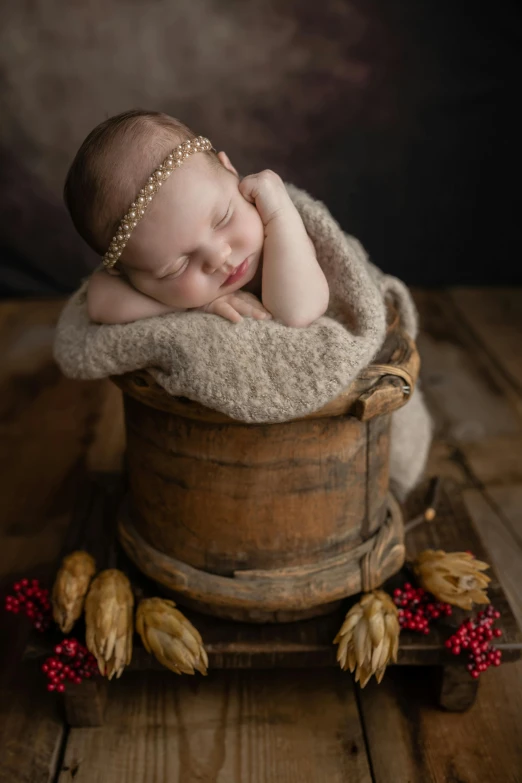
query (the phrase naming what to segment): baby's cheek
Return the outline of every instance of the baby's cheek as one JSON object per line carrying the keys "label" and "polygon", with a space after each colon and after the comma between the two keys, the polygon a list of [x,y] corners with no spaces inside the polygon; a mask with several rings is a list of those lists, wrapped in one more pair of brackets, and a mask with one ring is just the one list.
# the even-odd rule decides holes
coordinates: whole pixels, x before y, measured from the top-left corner
{"label": "baby's cheek", "polygon": [[256,246],[263,244],[264,234],[264,230],[262,221],[256,208],[250,205],[249,204],[250,209],[243,222],[243,237],[245,244]]}

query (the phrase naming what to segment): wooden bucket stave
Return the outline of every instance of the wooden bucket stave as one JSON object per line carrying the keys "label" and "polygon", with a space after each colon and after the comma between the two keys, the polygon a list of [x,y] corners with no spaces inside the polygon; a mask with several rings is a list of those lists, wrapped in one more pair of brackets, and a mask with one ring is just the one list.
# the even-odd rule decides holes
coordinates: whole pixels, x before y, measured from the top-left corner
{"label": "wooden bucket stave", "polygon": [[281,424],[244,424],[184,398],[172,398],[143,370],[112,379],[124,390],[127,445],[128,498],[120,516],[120,538],[130,556],[144,572],[188,604],[201,610],[234,619],[255,621],[299,619],[324,612],[340,598],[379,583],[401,566],[404,553],[400,512],[388,498],[389,425],[391,412],[406,401],[405,385],[412,389],[418,375],[418,355],[414,345],[395,322],[377,359],[345,392],[318,412]]}

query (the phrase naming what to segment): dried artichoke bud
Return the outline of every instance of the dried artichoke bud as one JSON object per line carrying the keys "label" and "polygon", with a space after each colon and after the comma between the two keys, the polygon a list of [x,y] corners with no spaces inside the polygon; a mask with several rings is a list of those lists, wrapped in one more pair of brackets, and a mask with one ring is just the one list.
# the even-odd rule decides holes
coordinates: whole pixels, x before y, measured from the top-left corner
{"label": "dried artichoke bud", "polygon": [[133,612],[134,599],[129,580],[122,572],[116,569],[108,569],[99,573],[92,583],[85,602],[86,644],[89,650],[96,658],[100,672],[110,680],[113,676],[120,677],[123,670],[132,660]]}
{"label": "dried artichoke bud", "polygon": [[355,681],[364,687],[373,674],[379,684],[382,680],[386,667],[390,661],[397,662],[398,640],[400,631],[397,608],[388,594],[378,589],[363,595],[358,603],[349,610],[341,628],[334,641],[338,645],[337,660],[343,670],[349,668],[352,673],[355,669]]}
{"label": "dried artichoke bud", "polygon": [[419,554],[413,564],[414,570],[421,586],[439,600],[459,607],[466,610],[472,610],[473,603],[480,604],[488,604],[489,600],[486,593],[487,586],[491,580],[482,572],[490,567],[487,563],[476,559],[469,552],[455,552],[447,553],[441,550],[432,550],[428,549]]}
{"label": "dried artichoke bud", "polygon": [[194,674],[195,669],[203,675],[207,675],[208,658],[199,632],[180,611],[175,608],[176,604],[171,600],[159,598],[150,598],[140,600],[136,615],[136,629],[140,635],[146,650],[154,655],[161,664],[178,674]]}
{"label": "dried artichoke bud", "polygon": [[96,571],[96,566],[94,558],[88,552],[77,550],[64,557],[54,583],[52,593],[53,618],[64,634],[69,633],[82,612],[86,595],[91,581]]}

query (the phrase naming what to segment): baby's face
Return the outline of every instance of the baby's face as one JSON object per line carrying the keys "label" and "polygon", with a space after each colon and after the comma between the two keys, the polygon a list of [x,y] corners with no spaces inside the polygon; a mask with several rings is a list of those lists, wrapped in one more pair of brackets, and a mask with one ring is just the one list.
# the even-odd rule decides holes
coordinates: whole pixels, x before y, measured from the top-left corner
{"label": "baby's face", "polygon": [[121,259],[130,281],[135,288],[156,300],[170,306],[186,309],[204,306],[219,297],[244,287],[254,276],[261,260],[264,237],[264,227],[255,206],[246,201],[238,190],[239,180],[227,158],[220,152],[220,158],[227,168],[218,169],[211,166],[205,155],[199,153],[192,156],[178,169],[174,171],[154,198],[144,217],[134,230]]}

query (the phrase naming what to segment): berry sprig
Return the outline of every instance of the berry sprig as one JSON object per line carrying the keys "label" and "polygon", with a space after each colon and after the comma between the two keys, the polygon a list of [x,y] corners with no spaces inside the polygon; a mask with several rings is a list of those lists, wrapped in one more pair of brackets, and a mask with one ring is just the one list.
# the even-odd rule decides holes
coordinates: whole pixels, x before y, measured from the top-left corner
{"label": "berry sprig", "polygon": [[492,639],[502,636],[502,630],[492,627],[496,619],[500,618],[500,613],[490,605],[484,610],[479,611],[474,619],[469,619],[462,623],[455,633],[446,640],[445,645],[453,655],[460,655],[462,651],[469,650],[467,669],[471,676],[476,679],[492,665],[497,666],[501,665],[502,652],[491,644]]}
{"label": "berry sprig", "polygon": [[54,649],[55,655],[47,658],[41,668],[48,679],[47,690],[62,693],[66,690],[66,681],[79,684],[85,679],[91,679],[98,671],[98,665],[93,655],[76,638],[64,638],[61,643],[57,644]]}
{"label": "berry sprig", "polygon": [[31,621],[34,627],[39,631],[46,631],[49,627],[52,619],[49,592],[47,588],[41,587],[38,579],[30,580],[25,578],[13,584],[13,590],[14,594],[7,595],[5,601],[5,607],[7,611],[16,614],[23,612]]}
{"label": "berry sprig", "polygon": [[452,608],[450,604],[439,601],[421,587],[414,587],[409,583],[405,583],[402,589],[398,588],[393,591],[393,600],[398,609],[399,622],[401,629],[412,630],[427,635],[430,631],[430,622],[442,616],[451,616]]}

